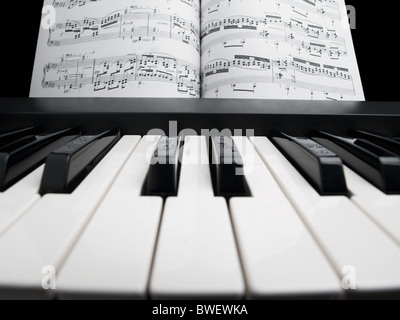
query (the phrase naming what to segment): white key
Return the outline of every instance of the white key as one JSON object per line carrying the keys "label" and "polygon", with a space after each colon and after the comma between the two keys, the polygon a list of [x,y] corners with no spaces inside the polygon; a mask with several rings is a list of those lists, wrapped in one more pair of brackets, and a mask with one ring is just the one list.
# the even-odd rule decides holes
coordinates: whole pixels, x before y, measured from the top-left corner
{"label": "white key", "polygon": [[244,169],[252,197],[231,198],[230,203],[230,209],[247,282],[248,290],[251,298],[259,298],[271,296],[300,295],[339,295],[341,291],[340,280],[332,267],[300,219],[289,201],[279,187],[250,142],[246,137],[234,137],[234,141],[244,160]]}
{"label": "white key", "polygon": [[353,171],[346,167],[345,168],[345,174],[348,187],[352,194],[351,199],[383,229],[387,233],[400,244],[400,195],[387,195],[365,180]]}
{"label": "white key", "polygon": [[145,136],[135,150],[113,185],[102,203],[64,264],[57,279],[57,291],[61,298],[75,298],[85,294],[89,297],[97,295],[136,298],[145,298],[147,291],[150,270],[162,211],[163,201],[161,197],[141,197],[141,190],[148,171],[150,160],[145,157],[153,153],[159,137],[151,136]]}
{"label": "white key", "polygon": [[0,287],[22,287],[42,291],[42,280],[47,278],[41,273],[49,271],[52,267],[57,272],[66,256],[71,249],[98,206],[101,202],[122,167],[134,149],[140,138],[135,136],[125,136],[118,143],[78,187],[72,194],[48,194],[43,197],[16,223],[3,236],[0,240],[0,254],[1,258],[0,271]]}
{"label": "white key", "polygon": [[192,136],[185,139],[184,152],[181,170],[178,196],[167,199],[163,215],[150,284],[150,295],[154,298],[185,298],[197,296],[236,298],[243,297],[245,289],[241,268],[226,202],[224,198],[214,197],[208,160],[208,155],[205,138]]}
{"label": "white key", "polygon": [[356,286],[358,290],[366,292],[373,290],[400,289],[400,248],[348,198],[343,196],[331,196],[323,197],[319,195],[267,138],[254,138],[255,147],[262,158],[313,234],[330,259],[339,274],[343,273],[343,284],[345,288]]}
{"label": "white key", "polygon": [[43,165],[22,179],[4,192],[0,194],[0,237],[9,228],[31,207],[40,199],[40,195],[38,193],[43,172],[44,166]]}

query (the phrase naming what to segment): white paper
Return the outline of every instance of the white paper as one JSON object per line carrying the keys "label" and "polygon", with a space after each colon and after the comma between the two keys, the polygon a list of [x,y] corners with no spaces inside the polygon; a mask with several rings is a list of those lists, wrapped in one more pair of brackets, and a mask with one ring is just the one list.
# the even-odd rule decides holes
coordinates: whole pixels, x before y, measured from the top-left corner
{"label": "white paper", "polygon": [[34,97],[179,97],[288,99],[315,100],[364,100],[364,96],[349,26],[344,0],[202,0],[167,0],[45,0],[44,5],[50,5],[56,8],[56,23],[49,29],[41,28],[39,35],[30,95]]}
{"label": "white paper", "polygon": [[355,54],[344,0],[205,0],[201,2],[202,96],[208,98],[254,98],[316,100],[365,100]]}
{"label": "white paper", "polygon": [[56,23],[48,30],[41,28],[39,36],[30,94],[31,97],[200,97],[200,83],[199,0],[53,0],[45,0],[44,5],[53,5],[56,9]]}

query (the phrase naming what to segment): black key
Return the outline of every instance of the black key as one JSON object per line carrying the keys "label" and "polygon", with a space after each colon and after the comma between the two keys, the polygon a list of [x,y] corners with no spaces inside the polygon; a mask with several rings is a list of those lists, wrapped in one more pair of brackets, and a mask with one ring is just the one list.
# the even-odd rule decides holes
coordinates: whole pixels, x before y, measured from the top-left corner
{"label": "black key", "polygon": [[249,192],[243,171],[243,160],[232,138],[224,136],[219,136],[217,137],[211,137],[210,156],[211,171],[213,180],[215,195],[220,196],[232,197],[233,196],[248,196]]}
{"label": "black key", "polygon": [[47,158],[40,188],[40,194],[53,193],[71,193],[81,182],[95,167],[120,139],[120,133],[119,129],[113,129],[111,130],[103,130],[89,135],[85,135],[77,138],[65,145],[52,152]]}
{"label": "black key", "polygon": [[290,161],[302,174],[321,195],[347,195],[347,189],[342,160],[335,154],[318,143],[305,137],[297,136],[281,132],[273,131],[273,140],[277,146]]}
{"label": "black key", "polygon": [[20,139],[1,148],[0,149],[0,191],[4,191],[6,189],[22,177],[37,168],[53,150],[58,148],[73,139],[79,135],[79,129],[73,128],[75,129],[67,129],[55,132],[25,137]]}
{"label": "black key", "polygon": [[339,155],[346,164],[366,179],[384,192],[390,194],[400,192],[400,158],[395,154],[390,151],[363,139],[352,138],[319,131],[313,132],[313,139],[325,146]]}
{"label": "black key", "polygon": [[398,155],[400,155],[400,139],[398,138],[392,138],[383,136],[378,134],[360,130],[350,130],[349,132],[352,136],[370,141],[388,150],[397,154]]}
{"label": "black key", "polygon": [[145,194],[147,195],[172,196],[177,194],[178,190],[179,177],[182,143],[182,139],[177,137],[172,138],[164,136],[160,138],[152,158],[147,177],[145,188]]}
{"label": "black key", "polygon": [[0,148],[21,138],[25,136],[31,135],[37,133],[38,129],[37,128],[32,126],[33,127],[29,127],[13,130],[8,132],[0,133]]}

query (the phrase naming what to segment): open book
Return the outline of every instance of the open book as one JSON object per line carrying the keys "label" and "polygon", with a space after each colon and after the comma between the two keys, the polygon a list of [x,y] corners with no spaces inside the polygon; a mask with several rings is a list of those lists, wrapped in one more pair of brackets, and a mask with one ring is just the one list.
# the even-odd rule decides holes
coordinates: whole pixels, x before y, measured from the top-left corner
{"label": "open book", "polygon": [[34,97],[176,97],[290,99],[339,100],[365,100],[355,54],[344,0],[128,0],[45,0],[42,25],[39,35],[30,95]]}

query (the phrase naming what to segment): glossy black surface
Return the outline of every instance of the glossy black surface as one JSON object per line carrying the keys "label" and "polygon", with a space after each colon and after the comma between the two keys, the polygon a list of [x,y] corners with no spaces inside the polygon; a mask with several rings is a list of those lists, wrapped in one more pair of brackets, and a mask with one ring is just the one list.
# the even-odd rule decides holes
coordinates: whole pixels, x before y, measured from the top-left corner
{"label": "glossy black surface", "polygon": [[306,137],[296,136],[282,132],[274,131],[272,140],[282,152],[289,160],[313,186],[321,195],[347,195],[347,189],[342,160],[335,154],[318,143]]}
{"label": "glossy black surface", "polygon": [[7,132],[0,132],[0,148],[1,148],[12,142],[17,140],[25,136],[34,134],[38,132],[38,128],[34,127],[28,127],[30,126],[22,128],[12,130]]}
{"label": "glossy black surface", "polygon": [[40,165],[53,150],[59,148],[73,139],[79,134],[79,129],[65,129],[60,131],[59,131],[27,136],[17,140],[5,146],[0,149],[0,190],[3,191],[9,187],[21,177],[32,171]]}
{"label": "glossy black surface", "polygon": [[74,99],[60,98],[42,98],[38,99],[24,98],[0,98],[0,125],[1,131],[9,130],[28,125],[40,125],[49,130],[61,126],[78,126],[87,132],[99,127],[119,127],[123,134],[135,134],[144,135],[154,129],[159,129],[169,136],[177,136],[182,129],[191,129],[199,134],[206,130],[216,129],[218,130],[229,129],[233,135],[235,129],[243,131],[236,134],[249,135],[269,135],[272,128],[292,129],[304,135],[308,134],[310,129],[334,130],[344,134],[350,129],[377,131],[389,136],[400,136],[400,102],[336,102],[260,100],[190,99],[129,99],[109,98],[105,99],[85,98]]}
{"label": "glossy black surface", "polygon": [[400,156],[400,138],[396,137],[391,137],[383,136],[377,133],[369,132],[361,130],[349,130],[349,134],[354,137],[366,139],[374,143],[395,153]]}
{"label": "glossy black surface", "polygon": [[178,137],[168,137],[165,136],[161,137],[153,154],[144,189],[144,194],[149,195],[169,196],[177,194],[178,190],[180,162],[180,156],[182,149],[182,140]]}
{"label": "glossy black surface", "polygon": [[340,156],[344,163],[384,192],[390,194],[400,194],[400,158],[392,152],[364,139],[354,138],[346,136],[334,134],[322,131],[314,131],[312,134],[312,139],[320,143]]}
{"label": "glossy black surface", "polygon": [[53,151],[47,158],[40,188],[40,194],[53,193],[71,193],[111,149],[116,144],[120,137],[120,133],[118,129],[111,129],[98,132],[91,134],[81,136]]}
{"label": "glossy black surface", "polygon": [[232,138],[225,136],[215,136],[210,138],[211,144],[209,148],[210,156],[211,172],[213,180],[214,192],[216,196],[224,196],[228,197],[235,196],[245,196],[249,194],[244,173],[243,160]]}

